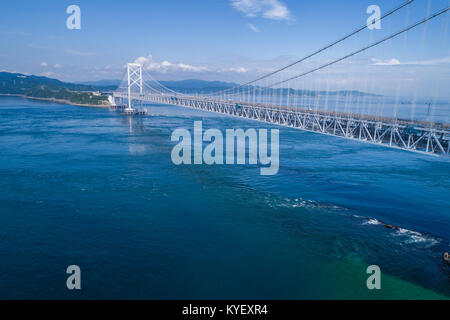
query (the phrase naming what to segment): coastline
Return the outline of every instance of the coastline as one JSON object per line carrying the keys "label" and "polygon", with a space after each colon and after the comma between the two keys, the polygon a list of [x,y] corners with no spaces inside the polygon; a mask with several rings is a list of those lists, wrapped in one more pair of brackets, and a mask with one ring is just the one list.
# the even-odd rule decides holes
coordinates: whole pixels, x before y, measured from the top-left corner
{"label": "coastline", "polygon": [[72,102],[68,100],[62,99],[50,98],[34,97],[28,96],[21,94],[0,94],[0,96],[12,96],[21,97],[25,99],[39,100],[59,103],[82,107],[99,108],[107,108],[111,106],[110,103],[102,105],[86,104],[77,104]]}

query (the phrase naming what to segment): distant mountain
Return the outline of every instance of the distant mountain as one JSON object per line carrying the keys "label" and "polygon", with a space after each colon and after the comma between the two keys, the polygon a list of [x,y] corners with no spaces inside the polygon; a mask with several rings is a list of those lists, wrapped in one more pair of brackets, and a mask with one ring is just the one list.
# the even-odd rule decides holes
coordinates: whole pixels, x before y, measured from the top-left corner
{"label": "distant mountain", "polygon": [[[188,80],[172,81],[158,81],[163,85],[173,90],[181,93],[190,94],[195,93],[206,94],[223,90],[239,86],[237,83],[217,81],[211,81],[196,79],[186,79]],[[250,90],[257,89],[263,89],[265,94],[286,96],[287,95],[312,96],[312,97],[328,95],[329,96],[363,96],[382,97],[380,95],[353,90],[328,91],[319,91],[296,89],[289,89],[285,88],[281,89],[277,88],[266,89],[256,86],[250,86]],[[100,90],[113,90],[120,84],[121,80],[101,80],[97,81],[80,82],[79,84],[94,86]]]}
{"label": "distant mountain", "polygon": [[73,83],[78,84],[92,86],[100,88],[106,88],[104,87],[112,88],[116,88],[120,85],[121,81],[122,80],[99,80],[95,81],[77,82],[75,82]]}
{"label": "distant mountain", "polygon": [[195,79],[187,79],[189,80],[173,81],[159,81],[165,86],[170,88],[191,89],[217,88],[229,88],[234,87],[239,85],[235,83],[224,82],[220,81],[210,81]]}
{"label": "distant mountain", "polygon": [[206,94],[223,90],[238,86],[238,84],[234,83],[225,82],[219,81],[210,81],[195,79],[187,79],[189,80],[173,81],[160,81],[160,83],[169,88],[175,91],[187,94],[191,94],[196,93]]}
{"label": "distant mountain", "polygon": [[0,94],[12,94],[35,98],[52,99],[62,100],[77,104],[103,105],[107,103],[107,97],[92,93],[98,91],[98,87],[87,85],[62,82],[63,81],[40,76],[28,75],[17,73],[0,72]]}
{"label": "distant mountain", "polygon": [[[220,91],[239,86],[239,84],[235,83],[216,81],[209,81],[194,79],[188,79],[190,80],[174,81],[159,81],[165,86],[175,91],[186,93],[201,93],[205,94]],[[265,94],[280,95],[284,96],[288,95],[323,96],[321,95],[337,96],[380,96],[380,95],[353,90],[329,91],[317,91],[297,89],[292,89],[282,88],[284,89],[274,88],[266,89],[256,86],[250,86],[250,90],[259,89],[263,89]],[[248,86],[247,89],[243,89],[248,91]]]}
{"label": "distant mountain", "polygon": [[28,90],[39,87],[44,87],[51,90],[58,90],[61,88],[65,88],[72,91],[95,91],[98,89],[92,86],[80,84],[68,83],[62,81],[41,76],[29,75],[22,74],[18,73],[0,72],[0,93],[7,94],[25,94]]}
{"label": "distant mountain", "polygon": [[269,94],[287,96],[287,95],[308,96],[316,97],[319,96],[364,96],[381,97],[381,95],[354,90],[327,91],[320,91],[308,90],[298,89],[276,88],[267,89],[261,88]]}
{"label": "distant mountain", "polygon": [[[40,76],[27,75],[16,73],[0,72],[0,93],[15,94],[36,95],[38,90],[58,91],[62,89],[72,91],[90,92],[95,91],[114,91],[121,82],[120,80],[102,80],[73,83],[63,82],[58,80]],[[193,93],[197,93],[206,94],[223,90],[238,86],[238,84],[234,83],[218,81],[210,81],[195,79],[189,79],[178,81],[160,81],[161,84],[175,91],[188,94]],[[250,90],[255,90],[262,89],[265,94],[279,96],[293,95],[302,96],[310,96],[314,97],[327,95],[330,96],[373,96],[375,97],[379,95],[353,90],[329,91],[317,91],[297,89],[277,88],[266,89],[258,87],[251,87]]]}
{"label": "distant mountain", "polygon": [[[208,91],[215,91],[229,88],[239,85],[235,83],[224,82],[220,81],[209,81],[197,79],[186,79],[188,80],[172,81],[159,81],[160,83],[169,88],[176,91],[187,92],[187,91],[192,92],[196,90],[201,92]],[[120,85],[121,81],[119,80],[100,80],[96,81],[76,82],[78,84],[93,86],[101,88],[110,87],[116,87]]]}

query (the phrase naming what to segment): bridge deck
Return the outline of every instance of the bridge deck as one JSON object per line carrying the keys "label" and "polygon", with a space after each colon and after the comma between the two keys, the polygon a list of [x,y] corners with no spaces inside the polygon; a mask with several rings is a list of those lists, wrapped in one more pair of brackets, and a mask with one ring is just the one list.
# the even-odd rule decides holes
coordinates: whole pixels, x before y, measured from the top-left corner
{"label": "bridge deck", "polygon": [[[450,155],[450,124],[383,117],[362,114],[317,110],[306,108],[282,106],[270,104],[253,103],[229,100],[216,100],[203,97],[183,96],[160,94],[147,94],[143,95],[131,95],[132,100],[137,100],[192,108],[276,124],[324,134],[336,136],[411,151],[437,155]],[[114,98],[124,99],[128,98],[127,94],[115,93]]]}
{"label": "bridge deck", "polygon": [[423,121],[406,119],[372,115],[366,114],[355,113],[334,111],[324,110],[312,108],[283,106],[272,104],[253,103],[233,101],[232,103],[235,103],[239,105],[254,106],[260,108],[265,108],[278,109],[285,110],[293,112],[304,112],[315,113],[326,116],[345,118],[350,118],[363,120],[389,123],[412,126],[417,126],[438,129],[444,129],[442,130],[450,129],[450,123]]}

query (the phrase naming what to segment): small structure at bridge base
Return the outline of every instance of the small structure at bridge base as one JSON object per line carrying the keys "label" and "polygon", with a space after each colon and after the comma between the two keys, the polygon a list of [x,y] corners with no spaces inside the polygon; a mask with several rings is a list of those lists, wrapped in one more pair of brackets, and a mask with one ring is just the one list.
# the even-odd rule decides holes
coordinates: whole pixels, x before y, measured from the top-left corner
{"label": "small structure at bridge base", "polygon": [[126,108],[122,111],[125,113],[133,113],[137,110],[136,109],[129,107],[127,108]]}
{"label": "small structure at bridge base", "polygon": [[129,108],[125,105],[114,105],[116,106],[111,106],[110,109],[113,110],[120,112],[121,115],[147,115],[148,113],[146,108],[137,109],[135,108]]}
{"label": "small structure at bridge base", "polygon": [[147,110],[145,109],[139,109],[129,108],[125,108],[121,114],[122,115],[147,115]]}

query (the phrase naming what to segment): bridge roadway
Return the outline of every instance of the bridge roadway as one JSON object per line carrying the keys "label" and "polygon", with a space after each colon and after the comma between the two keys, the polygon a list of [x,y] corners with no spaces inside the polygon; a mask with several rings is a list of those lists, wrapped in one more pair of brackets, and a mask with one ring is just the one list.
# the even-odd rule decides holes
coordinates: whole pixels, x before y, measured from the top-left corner
{"label": "bridge roadway", "polygon": [[[305,108],[281,106],[266,104],[214,99],[199,96],[160,94],[131,94],[132,100],[136,100],[154,103],[166,104],[192,108],[276,124],[313,132],[351,139],[398,149],[435,155],[450,156],[450,123],[441,123],[409,120],[350,113],[315,110]],[[115,92],[113,96],[115,101],[124,101],[128,99],[128,94]]]}

